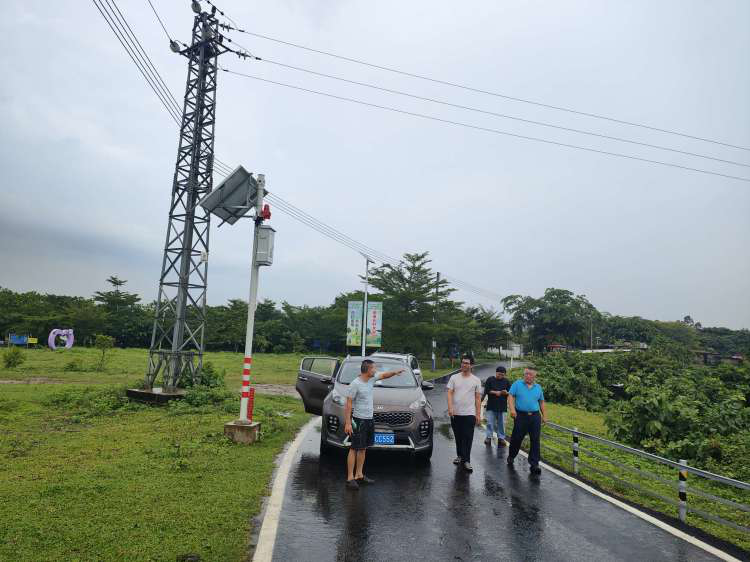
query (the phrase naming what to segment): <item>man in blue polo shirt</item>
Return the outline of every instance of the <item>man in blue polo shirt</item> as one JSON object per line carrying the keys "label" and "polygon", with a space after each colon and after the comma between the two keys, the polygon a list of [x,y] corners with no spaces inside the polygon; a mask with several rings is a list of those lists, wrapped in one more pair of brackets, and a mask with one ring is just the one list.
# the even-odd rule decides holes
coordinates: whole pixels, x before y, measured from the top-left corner
{"label": "man in blue polo shirt", "polygon": [[512,469],[514,460],[518,453],[524,437],[528,432],[530,439],[530,449],[528,458],[531,474],[541,474],[539,466],[540,458],[540,443],[541,425],[546,422],[546,410],[543,391],[540,385],[535,382],[536,370],[526,367],[523,380],[518,380],[513,383],[509,391],[508,402],[509,411],[514,423],[507,461],[508,467]]}

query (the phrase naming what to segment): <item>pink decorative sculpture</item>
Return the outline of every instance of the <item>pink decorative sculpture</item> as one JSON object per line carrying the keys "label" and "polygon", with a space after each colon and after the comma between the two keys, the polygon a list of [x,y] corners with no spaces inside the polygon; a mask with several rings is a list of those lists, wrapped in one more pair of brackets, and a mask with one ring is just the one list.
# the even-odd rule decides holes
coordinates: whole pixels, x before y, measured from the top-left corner
{"label": "pink decorative sculpture", "polygon": [[53,329],[50,333],[48,339],[48,343],[49,347],[53,350],[57,349],[56,340],[58,336],[62,338],[65,342],[65,348],[69,349],[73,346],[74,340],[74,333],[73,329]]}

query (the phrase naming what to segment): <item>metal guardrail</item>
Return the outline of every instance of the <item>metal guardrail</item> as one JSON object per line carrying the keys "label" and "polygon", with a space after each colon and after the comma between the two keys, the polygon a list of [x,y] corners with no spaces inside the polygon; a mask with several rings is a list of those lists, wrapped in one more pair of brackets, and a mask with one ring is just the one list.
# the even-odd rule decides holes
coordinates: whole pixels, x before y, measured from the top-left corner
{"label": "metal guardrail", "polygon": [[[563,461],[572,461],[574,475],[579,475],[582,467],[620,484],[656,498],[667,504],[678,508],[679,519],[684,523],[689,512],[703,518],[749,534],[750,528],[701,509],[688,505],[688,492],[694,495],[742,512],[750,513],[750,505],[720,497],[694,487],[688,490],[687,478],[689,474],[742,490],[750,490],[750,483],[730,478],[687,465],[685,460],[675,461],[597,436],[578,431],[577,428],[569,428],[547,421],[546,427],[572,436],[572,440],[568,441],[552,435],[545,435],[543,441],[548,440],[570,448],[571,454],[570,459],[565,459],[565,454],[557,449],[545,447]],[[622,463],[603,454],[580,446],[581,438],[595,443],[631,454],[678,470],[678,481],[673,481],[649,471]],[[656,481],[678,491],[678,500],[668,498],[654,491],[624,479],[580,459],[582,451],[587,456],[609,463],[635,475]]]}

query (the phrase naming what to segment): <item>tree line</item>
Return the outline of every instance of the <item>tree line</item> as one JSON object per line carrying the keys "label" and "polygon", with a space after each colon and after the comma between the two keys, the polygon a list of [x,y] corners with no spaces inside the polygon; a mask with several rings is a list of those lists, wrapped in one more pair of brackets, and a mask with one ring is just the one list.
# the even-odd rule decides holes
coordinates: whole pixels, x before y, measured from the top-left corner
{"label": "tree line", "polygon": [[[445,279],[439,279],[430,264],[429,253],[405,254],[400,266],[383,265],[370,270],[371,300],[383,302],[383,349],[413,353],[429,358],[433,337],[440,357],[469,352],[481,354],[489,348],[504,347],[511,341],[522,343],[528,351],[544,351],[550,344],[557,343],[580,349],[625,341],[651,344],[661,341],[675,342],[683,349],[705,349],[723,354],[750,353],[750,331],[721,328],[705,328],[688,317],[676,322],[659,322],[636,317],[621,317],[598,311],[585,297],[563,289],[550,288],[540,297],[510,295],[498,303],[498,308],[467,305],[451,297],[455,291]],[[108,289],[96,292],[91,298],[14,291],[0,288],[0,334],[27,334],[43,338],[54,328],[74,328],[78,344],[92,345],[96,334],[112,336],[117,347],[149,347],[155,304],[141,302],[141,297],[124,289],[127,281],[112,275],[106,281]],[[362,290],[340,293],[328,306],[296,306],[286,302],[278,303],[268,299],[259,302],[256,311],[255,349],[264,352],[304,352],[347,353],[346,340],[346,320],[348,300],[363,300]],[[241,351],[244,345],[247,303],[240,299],[231,299],[226,304],[207,307],[205,345],[208,350]]]}

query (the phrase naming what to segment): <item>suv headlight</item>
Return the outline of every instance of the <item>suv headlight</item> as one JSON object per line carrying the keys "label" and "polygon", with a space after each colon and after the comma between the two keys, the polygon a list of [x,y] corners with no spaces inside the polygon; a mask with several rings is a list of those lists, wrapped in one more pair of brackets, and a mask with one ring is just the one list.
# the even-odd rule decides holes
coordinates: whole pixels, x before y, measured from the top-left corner
{"label": "suv headlight", "polygon": [[337,404],[342,406],[345,405],[346,400],[344,396],[333,390],[332,395],[332,401]]}
{"label": "suv headlight", "polygon": [[423,394],[422,396],[410,404],[409,407],[411,409],[416,410],[423,407],[427,404],[427,400]]}

